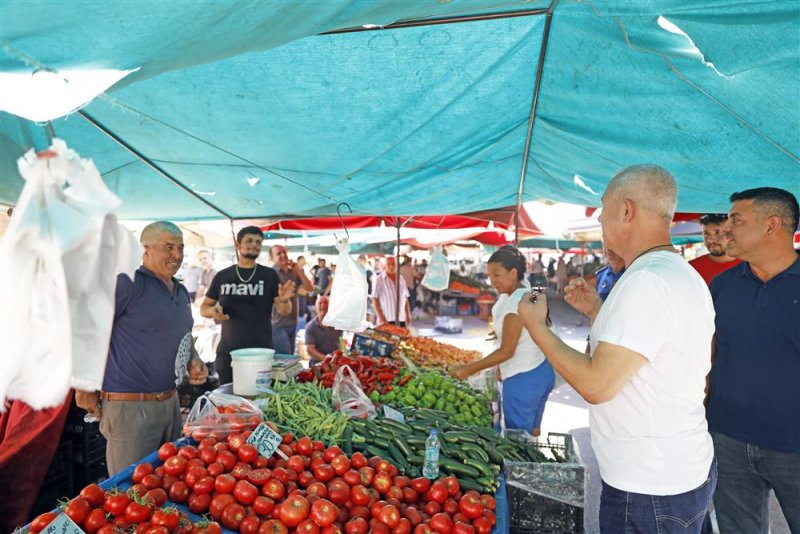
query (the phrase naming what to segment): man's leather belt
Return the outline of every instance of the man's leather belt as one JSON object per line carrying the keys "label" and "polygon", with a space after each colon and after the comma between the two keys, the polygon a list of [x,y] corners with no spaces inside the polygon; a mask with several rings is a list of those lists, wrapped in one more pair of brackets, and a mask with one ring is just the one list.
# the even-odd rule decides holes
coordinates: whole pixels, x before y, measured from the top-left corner
{"label": "man's leather belt", "polygon": [[176,394],[176,390],[175,389],[164,392],[158,393],[121,393],[100,391],[100,399],[108,401],[161,401],[170,399]]}

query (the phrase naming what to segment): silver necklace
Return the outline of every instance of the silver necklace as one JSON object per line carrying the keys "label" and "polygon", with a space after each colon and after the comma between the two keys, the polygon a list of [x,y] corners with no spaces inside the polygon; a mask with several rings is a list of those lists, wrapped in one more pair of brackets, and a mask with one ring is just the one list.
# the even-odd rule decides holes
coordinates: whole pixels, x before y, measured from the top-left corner
{"label": "silver necklace", "polygon": [[257,270],[258,264],[256,264],[250,276],[245,280],[240,273],[238,267],[238,265],[235,265],[235,271],[237,275],[241,282],[245,283],[249,283],[253,278]]}

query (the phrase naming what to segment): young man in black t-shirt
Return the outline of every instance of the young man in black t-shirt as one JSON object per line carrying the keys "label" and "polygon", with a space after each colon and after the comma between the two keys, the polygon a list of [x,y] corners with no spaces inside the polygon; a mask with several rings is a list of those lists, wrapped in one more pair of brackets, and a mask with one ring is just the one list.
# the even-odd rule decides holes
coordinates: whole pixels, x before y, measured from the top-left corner
{"label": "young man in black t-shirt", "polygon": [[237,264],[218,272],[207,291],[200,309],[201,315],[222,322],[221,338],[217,351],[215,366],[221,384],[233,382],[230,351],[242,348],[273,348],[272,338],[271,316],[273,305],[280,315],[292,314],[292,300],[296,285],[290,281],[281,285],[274,269],[255,263],[261,251],[263,234],[258,227],[248,226],[238,232],[235,244],[239,258]]}

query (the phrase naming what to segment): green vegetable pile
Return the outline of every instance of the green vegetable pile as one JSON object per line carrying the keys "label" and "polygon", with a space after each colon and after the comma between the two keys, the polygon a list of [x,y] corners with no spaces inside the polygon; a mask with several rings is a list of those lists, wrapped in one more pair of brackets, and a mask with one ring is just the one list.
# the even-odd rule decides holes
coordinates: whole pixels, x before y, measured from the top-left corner
{"label": "green vegetable pile", "polygon": [[460,425],[472,425],[488,427],[492,426],[492,414],[490,400],[486,394],[476,391],[463,382],[437,371],[427,371],[408,381],[405,385],[396,387],[387,393],[374,396],[373,401],[389,404],[396,404],[419,408],[428,408],[446,412],[453,423]]}
{"label": "green vegetable pile", "polygon": [[348,417],[332,408],[332,393],[330,389],[320,387],[314,383],[282,382],[277,380],[274,384],[275,394],[261,396],[269,400],[267,406],[263,411],[266,419],[275,422],[281,430],[291,432],[297,436],[309,436],[330,445],[339,444],[347,426]]}

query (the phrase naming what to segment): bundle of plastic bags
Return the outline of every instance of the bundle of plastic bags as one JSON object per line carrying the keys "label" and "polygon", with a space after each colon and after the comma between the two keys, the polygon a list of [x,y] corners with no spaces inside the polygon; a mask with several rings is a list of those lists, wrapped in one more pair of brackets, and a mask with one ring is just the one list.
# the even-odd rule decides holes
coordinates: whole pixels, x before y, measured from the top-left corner
{"label": "bundle of plastic bags", "polygon": [[362,268],[349,254],[350,247],[347,238],[337,242],[336,246],[339,251],[336,267],[336,272],[333,278],[328,310],[323,321],[324,325],[342,330],[358,330],[362,329],[366,319],[368,288],[365,272]]}
{"label": "bundle of plastic bags", "polygon": [[433,250],[431,259],[428,265],[424,276],[421,282],[428,289],[434,291],[445,291],[449,286],[451,272],[449,263],[447,258],[442,251],[441,246],[436,245]]}

